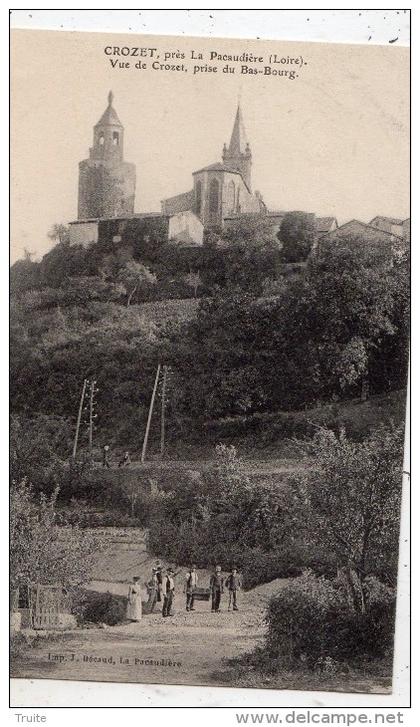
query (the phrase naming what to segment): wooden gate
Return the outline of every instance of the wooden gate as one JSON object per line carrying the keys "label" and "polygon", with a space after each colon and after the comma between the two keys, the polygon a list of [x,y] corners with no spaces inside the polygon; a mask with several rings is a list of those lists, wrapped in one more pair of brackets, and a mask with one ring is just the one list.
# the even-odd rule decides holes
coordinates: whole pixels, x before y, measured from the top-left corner
{"label": "wooden gate", "polygon": [[68,611],[68,600],[61,586],[45,585],[36,584],[29,587],[29,598],[30,620],[33,629],[54,629],[60,627],[60,615]]}

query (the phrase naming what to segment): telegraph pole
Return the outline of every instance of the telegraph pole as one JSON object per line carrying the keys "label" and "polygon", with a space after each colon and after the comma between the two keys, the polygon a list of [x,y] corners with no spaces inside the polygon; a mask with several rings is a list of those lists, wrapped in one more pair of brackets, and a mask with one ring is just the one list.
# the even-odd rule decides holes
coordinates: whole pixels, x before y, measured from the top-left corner
{"label": "telegraph pole", "polygon": [[86,392],[87,380],[85,379],[83,384],[78,413],[74,443],[72,456],[74,461],[76,456],[81,419],[85,394]]}
{"label": "telegraph pole", "polygon": [[93,443],[93,423],[94,413],[93,415],[94,399],[95,387],[96,381],[92,380],[90,384],[89,410],[89,454],[92,459]]}
{"label": "telegraph pole", "polygon": [[161,396],[161,437],[160,448],[161,458],[164,459],[165,441],[165,417],[166,395],[167,371],[167,366],[163,366],[163,376]]}
{"label": "telegraph pole", "polygon": [[158,364],[152,395],[150,403],[148,416],[144,438],[143,442],[141,458],[141,463],[144,463],[145,459],[148,440],[151,421],[154,404],[159,378],[161,366],[162,365]]}

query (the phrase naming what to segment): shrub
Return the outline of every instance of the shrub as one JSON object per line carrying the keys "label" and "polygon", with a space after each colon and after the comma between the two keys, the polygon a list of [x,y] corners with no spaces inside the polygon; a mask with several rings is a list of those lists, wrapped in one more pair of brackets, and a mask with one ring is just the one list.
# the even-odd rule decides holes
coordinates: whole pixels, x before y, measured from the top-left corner
{"label": "shrub", "polygon": [[127,600],[126,597],[107,592],[102,593],[80,589],[73,594],[73,612],[80,623],[88,622],[97,623],[104,623],[108,625],[115,625],[125,620]]}
{"label": "shrub", "polygon": [[299,576],[305,568],[311,567],[317,574],[330,575],[336,572],[336,565],[331,554],[324,553],[320,550],[316,552],[302,541],[295,541],[281,545],[271,552],[266,552],[259,548],[250,548],[242,547],[233,559],[240,569],[242,574],[244,589],[249,590],[260,584],[268,582],[277,578],[289,578]]}
{"label": "shrub", "polygon": [[301,663],[303,658],[312,667],[321,657],[330,656],[337,660],[358,657],[382,657],[392,648],[394,627],[395,595],[393,591],[373,577],[365,580],[366,612],[358,612],[353,608],[344,584],[340,579],[328,580],[322,577],[318,578],[312,573],[308,572],[288,583],[270,602],[266,617],[268,624],[267,648],[273,660],[281,660],[290,667]]}

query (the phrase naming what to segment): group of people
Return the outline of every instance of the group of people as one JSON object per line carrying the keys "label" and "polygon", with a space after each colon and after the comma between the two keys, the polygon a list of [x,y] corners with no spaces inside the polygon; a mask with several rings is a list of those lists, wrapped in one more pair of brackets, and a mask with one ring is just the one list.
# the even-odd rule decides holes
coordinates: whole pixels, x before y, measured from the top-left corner
{"label": "group of people", "polygon": [[[160,563],[156,562],[152,570],[152,576],[146,584],[148,599],[145,609],[148,613],[153,613],[158,603],[162,603],[162,617],[172,616],[175,591],[175,577],[179,574],[169,567],[165,572]],[[201,592],[207,592],[211,599],[211,612],[217,613],[221,611],[221,600],[226,588],[229,596],[227,611],[238,611],[238,593],[242,586],[240,574],[234,565],[227,578],[222,573],[221,565],[217,565],[210,579],[209,589],[201,589]],[[129,586],[127,602],[127,621],[139,621],[142,617],[142,590],[139,576],[134,576],[132,582]],[[194,605],[199,586],[197,567],[193,564],[189,569],[185,577],[183,591],[186,598],[186,612],[195,611]]]}
{"label": "group of people", "polygon": [[[102,451],[102,466],[105,468],[111,468],[111,452],[109,444],[104,444]],[[118,463],[118,467],[128,467],[131,463],[131,459],[128,451],[125,451]]]}

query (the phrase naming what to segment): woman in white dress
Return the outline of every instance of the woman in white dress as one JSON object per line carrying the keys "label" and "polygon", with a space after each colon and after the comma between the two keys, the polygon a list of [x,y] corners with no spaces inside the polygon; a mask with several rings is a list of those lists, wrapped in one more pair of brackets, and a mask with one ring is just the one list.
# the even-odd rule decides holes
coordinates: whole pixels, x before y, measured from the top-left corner
{"label": "woman in white dress", "polygon": [[140,621],[142,617],[142,608],[141,587],[139,581],[139,577],[135,576],[133,578],[133,582],[129,585],[127,601],[127,620],[134,622]]}

